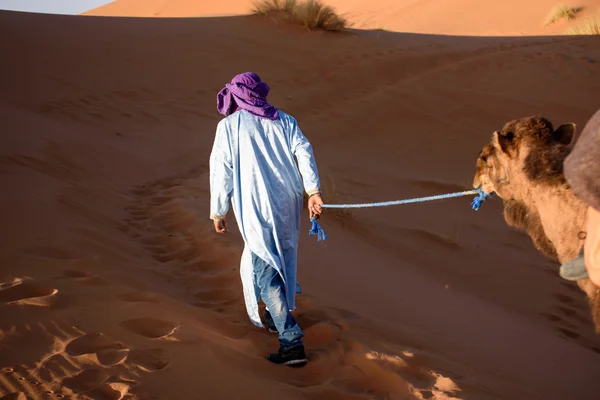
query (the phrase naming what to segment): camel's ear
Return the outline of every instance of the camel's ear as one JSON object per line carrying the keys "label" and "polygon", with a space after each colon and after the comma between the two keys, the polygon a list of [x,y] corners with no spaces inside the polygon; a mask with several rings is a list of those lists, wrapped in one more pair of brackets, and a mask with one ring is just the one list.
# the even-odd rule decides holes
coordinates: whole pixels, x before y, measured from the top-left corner
{"label": "camel's ear", "polygon": [[494,140],[496,143],[498,148],[503,152],[509,155],[512,148],[514,148],[514,140],[515,138],[513,132],[504,133],[498,132],[500,131],[495,131],[493,135]]}
{"label": "camel's ear", "polygon": [[558,127],[553,133],[553,139],[562,144],[567,145],[571,143],[574,137],[576,130],[576,124],[572,123],[566,123],[568,124],[563,124]]}

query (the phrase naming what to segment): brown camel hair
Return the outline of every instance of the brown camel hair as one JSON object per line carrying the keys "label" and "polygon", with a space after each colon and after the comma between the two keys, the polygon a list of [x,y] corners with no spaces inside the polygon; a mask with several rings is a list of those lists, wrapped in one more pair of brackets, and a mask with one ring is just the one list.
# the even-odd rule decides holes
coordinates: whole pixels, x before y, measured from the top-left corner
{"label": "brown camel hair", "polygon": [[[575,124],[564,124],[555,129],[549,120],[540,116],[532,116],[511,121],[505,124],[501,131],[494,132],[490,143],[484,146],[476,162],[476,173],[473,183],[474,188],[481,187],[485,193],[496,193],[504,202],[504,218],[508,225],[526,231],[532,240],[536,248],[548,257],[563,263],[576,257],[582,248],[585,235],[584,227],[587,205],[574,194],[566,182],[563,171],[563,163],[570,151],[575,129]],[[600,333],[600,289],[588,279],[577,281],[579,287],[586,293],[592,310],[592,316],[598,333]]]}

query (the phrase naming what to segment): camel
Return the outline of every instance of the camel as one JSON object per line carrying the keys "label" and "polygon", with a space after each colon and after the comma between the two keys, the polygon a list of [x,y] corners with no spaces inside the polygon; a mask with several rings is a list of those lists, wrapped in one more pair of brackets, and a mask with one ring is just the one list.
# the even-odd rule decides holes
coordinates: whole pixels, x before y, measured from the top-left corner
{"label": "camel", "polygon": [[[509,226],[526,231],[536,248],[546,256],[561,263],[571,260],[577,256],[583,247],[585,236],[585,222],[587,205],[574,194],[565,179],[563,171],[563,162],[571,150],[576,127],[573,123],[562,124],[555,129],[549,120],[540,116],[532,116],[514,120],[505,124],[502,130],[493,132],[490,142],[484,146],[476,161],[476,173],[472,185],[489,194],[494,193],[503,200],[504,208],[504,218]],[[577,285],[587,296],[595,326],[596,333],[600,333],[600,289],[588,279],[577,280]]]}

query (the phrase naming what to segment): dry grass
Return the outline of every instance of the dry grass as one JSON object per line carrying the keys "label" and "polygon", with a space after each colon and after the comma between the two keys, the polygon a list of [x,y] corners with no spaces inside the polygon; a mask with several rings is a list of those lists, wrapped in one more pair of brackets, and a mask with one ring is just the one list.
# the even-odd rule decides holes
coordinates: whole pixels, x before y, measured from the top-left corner
{"label": "dry grass", "polygon": [[545,24],[547,26],[556,22],[560,20],[571,20],[575,18],[577,14],[583,10],[583,7],[574,7],[562,4],[560,4],[552,9],[547,18]]}
{"label": "dry grass", "polygon": [[295,0],[262,0],[254,3],[252,12],[257,15],[282,14],[291,22],[301,25],[310,30],[321,29],[327,31],[341,31],[348,25],[347,20],[336,13],[332,7],[324,5],[320,0],[307,0],[303,2],[298,2]]}
{"label": "dry grass", "polygon": [[339,31],[346,27],[346,20],[336,14],[332,8],[324,5],[319,0],[309,0],[296,6],[296,20],[304,25],[307,29],[323,29],[329,31]]}
{"label": "dry grass", "polygon": [[567,34],[576,35],[600,35],[600,12],[594,16],[589,18],[581,23],[571,28],[566,31]]}
{"label": "dry grass", "polygon": [[273,12],[278,12],[293,13],[296,8],[297,0],[264,0],[260,1],[254,2],[252,13],[258,15],[266,15]]}

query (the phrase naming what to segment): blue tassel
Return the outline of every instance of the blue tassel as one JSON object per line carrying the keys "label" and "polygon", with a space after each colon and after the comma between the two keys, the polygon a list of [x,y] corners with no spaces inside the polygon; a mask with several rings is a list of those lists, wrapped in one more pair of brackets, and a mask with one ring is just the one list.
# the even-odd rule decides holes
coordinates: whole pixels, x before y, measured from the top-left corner
{"label": "blue tassel", "polygon": [[483,191],[480,186],[476,191],[478,194],[478,196],[474,198],[474,199],[471,204],[473,209],[477,211],[481,207],[482,203],[490,197],[492,197],[493,193],[489,194],[484,192]]}
{"label": "blue tassel", "polygon": [[318,223],[316,217],[312,217],[311,220],[312,224],[311,228],[309,232],[309,235],[317,235],[317,242],[326,240],[327,236],[324,231]]}

